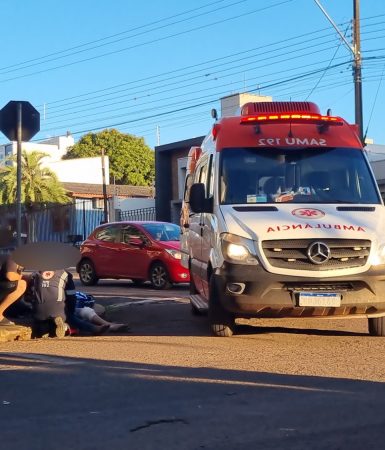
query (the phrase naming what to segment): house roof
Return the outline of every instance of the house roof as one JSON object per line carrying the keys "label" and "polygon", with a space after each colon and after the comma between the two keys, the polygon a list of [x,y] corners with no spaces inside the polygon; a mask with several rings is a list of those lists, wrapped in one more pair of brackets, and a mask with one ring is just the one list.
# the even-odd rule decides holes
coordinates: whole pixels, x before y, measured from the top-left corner
{"label": "house roof", "polygon": [[[153,198],[155,193],[154,187],[124,185],[110,185],[106,185],[107,196],[110,197],[114,196],[131,198],[132,197]],[[63,182],[63,187],[69,192],[72,197],[81,198],[103,198],[103,185],[99,184],[77,183]]]}

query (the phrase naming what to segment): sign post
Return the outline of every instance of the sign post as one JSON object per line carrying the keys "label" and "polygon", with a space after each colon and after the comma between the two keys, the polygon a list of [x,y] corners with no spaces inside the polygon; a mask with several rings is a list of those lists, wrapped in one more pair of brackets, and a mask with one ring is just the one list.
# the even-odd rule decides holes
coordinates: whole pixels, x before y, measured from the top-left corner
{"label": "sign post", "polygon": [[17,246],[21,245],[21,199],[22,157],[22,142],[30,140],[40,129],[40,114],[29,102],[23,101],[9,101],[0,111],[0,129],[10,141],[17,141],[17,171],[16,204],[16,224]]}

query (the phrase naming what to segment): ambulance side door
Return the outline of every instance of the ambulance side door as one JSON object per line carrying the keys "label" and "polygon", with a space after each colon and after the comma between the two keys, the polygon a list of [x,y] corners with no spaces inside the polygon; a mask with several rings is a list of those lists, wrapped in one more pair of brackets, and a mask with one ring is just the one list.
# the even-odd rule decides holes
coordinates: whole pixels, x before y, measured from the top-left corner
{"label": "ambulance side door", "polygon": [[[201,241],[202,245],[201,250],[201,272],[202,286],[204,295],[208,300],[209,296],[209,290],[208,267],[210,260],[210,256],[214,239],[213,238],[213,234],[216,230],[216,219],[213,213],[203,213],[201,219]],[[214,176],[213,155],[210,155],[206,160],[201,162],[205,165],[202,168],[202,180],[201,182],[205,184],[206,199],[211,200],[211,204],[213,204]]]}
{"label": "ambulance side door", "polygon": [[[205,264],[202,260],[202,244],[203,222],[203,213],[191,213],[190,215],[188,236],[190,252],[190,275],[193,279],[196,289],[204,296],[204,290],[202,282],[202,274],[203,276],[202,268]],[[208,162],[208,156],[203,156],[199,161],[194,173],[194,183],[204,183],[206,186],[207,180]]]}

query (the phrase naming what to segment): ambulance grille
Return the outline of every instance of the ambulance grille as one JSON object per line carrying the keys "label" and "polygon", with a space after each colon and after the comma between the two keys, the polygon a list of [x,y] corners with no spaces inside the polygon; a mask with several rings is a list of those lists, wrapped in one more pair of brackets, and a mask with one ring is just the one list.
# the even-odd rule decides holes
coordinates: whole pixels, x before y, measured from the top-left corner
{"label": "ambulance grille", "polygon": [[[296,240],[278,240],[262,241],[262,247],[265,255],[270,265],[274,267],[295,270],[323,271],[328,270],[360,267],[365,265],[370,252],[371,242],[367,240],[337,239],[300,239]],[[315,264],[309,259],[308,252],[309,246],[316,242],[321,242],[329,248],[330,252],[330,258],[322,264]]]}

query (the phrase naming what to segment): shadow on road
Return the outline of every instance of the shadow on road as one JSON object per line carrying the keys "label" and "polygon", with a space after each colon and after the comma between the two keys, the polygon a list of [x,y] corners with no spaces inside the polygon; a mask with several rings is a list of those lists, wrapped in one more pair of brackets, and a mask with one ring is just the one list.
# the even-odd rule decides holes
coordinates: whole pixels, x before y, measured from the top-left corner
{"label": "shadow on road", "polygon": [[279,327],[264,326],[238,325],[236,329],[236,334],[243,335],[252,335],[272,333],[281,333],[292,334],[322,336],[368,336],[368,333],[349,331],[327,329],[305,328],[299,328],[279,326]]}
{"label": "shadow on road", "polygon": [[[107,309],[106,315],[109,320],[128,323],[131,329],[129,334],[151,336],[211,336],[207,315],[193,315],[188,299],[165,299],[152,302],[141,301],[118,304]],[[280,333],[307,335],[334,336],[368,336],[368,333],[333,329],[323,329],[319,326],[320,321],[313,320],[314,328],[303,327],[308,321],[300,319],[290,321],[291,326],[286,326],[284,320],[278,318],[276,327],[272,324],[275,320],[269,320],[267,326],[265,320],[253,320],[249,323],[244,323],[237,325],[235,331],[235,335],[260,335]],[[324,326],[328,321],[323,321]]]}
{"label": "shadow on road", "polygon": [[0,394],[1,448],[12,450],[69,449],[147,449],[190,450],[283,449],[361,449],[382,448],[384,433],[385,384],[344,379],[299,376],[217,369],[206,367],[196,368],[76,358],[38,354],[4,354],[0,356],[1,381]]}

